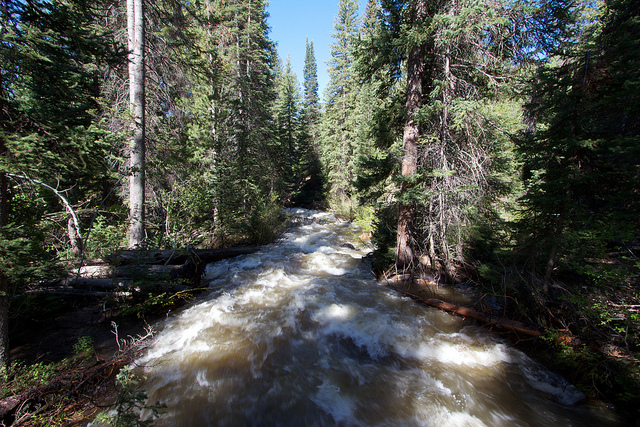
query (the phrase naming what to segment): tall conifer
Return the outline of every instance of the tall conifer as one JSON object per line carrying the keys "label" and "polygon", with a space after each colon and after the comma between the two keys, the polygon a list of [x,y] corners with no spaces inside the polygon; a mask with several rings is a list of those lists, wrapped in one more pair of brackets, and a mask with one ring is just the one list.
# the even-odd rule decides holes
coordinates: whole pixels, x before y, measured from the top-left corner
{"label": "tall conifer", "polygon": [[[318,91],[319,89],[317,77],[317,65],[314,50],[313,42],[306,39],[305,60],[303,72],[304,72],[304,113],[310,128],[313,129],[317,126],[319,118],[319,98]],[[311,131],[315,136],[315,131]]]}
{"label": "tall conifer", "polygon": [[358,93],[354,65],[354,44],[358,34],[358,2],[354,0],[341,0],[338,5],[338,13],[334,21],[333,42],[331,46],[331,58],[328,64],[330,78],[325,95],[325,110],[322,117],[321,140],[321,157],[330,185],[330,196],[339,203],[349,199],[355,195],[353,184],[355,173],[357,98]]}
{"label": "tall conifer", "polygon": [[[382,82],[377,93],[388,102],[395,102],[389,111],[399,109],[393,81],[386,82],[380,78],[380,71],[385,70],[396,82],[406,76],[406,90],[404,96],[404,115],[381,115],[374,129],[378,134],[400,117],[403,129],[401,160],[395,164],[397,173],[387,167],[397,178],[400,189],[394,196],[397,220],[396,265],[402,270],[428,272],[454,280],[456,263],[463,259],[464,240],[473,215],[482,210],[489,200],[491,165],[488,160],[498,138],[494,138],[495,125],[502,120],[488,108],[505,80],[503,60],[509,52],[504,18],[500,15],[504,9],[464,0],[452,0],[443,2],[407,1],[382,2],[382,22],[372,37],[363,37],[358,52],[360,69],[369,79]],[[387,221],[383,228],[391,226]]]}

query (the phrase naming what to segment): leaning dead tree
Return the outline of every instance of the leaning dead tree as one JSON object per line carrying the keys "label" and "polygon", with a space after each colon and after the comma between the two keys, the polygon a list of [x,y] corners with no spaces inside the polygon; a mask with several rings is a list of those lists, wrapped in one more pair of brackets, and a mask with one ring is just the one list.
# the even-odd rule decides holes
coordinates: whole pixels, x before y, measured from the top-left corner
{"label": "leaning dead tree", "polygon": [[61,191],[39,180],[26,176],[26,174],[22,175],[7,173],[4,174],[11,178],[21,180],[44,187],[52,192],[60,199],[69,215],[68,228],[68,233],[70,242],[74,255],[78,256],[82,251],[82,233],[78,217],[72,206],[64,195],[64,191]]}

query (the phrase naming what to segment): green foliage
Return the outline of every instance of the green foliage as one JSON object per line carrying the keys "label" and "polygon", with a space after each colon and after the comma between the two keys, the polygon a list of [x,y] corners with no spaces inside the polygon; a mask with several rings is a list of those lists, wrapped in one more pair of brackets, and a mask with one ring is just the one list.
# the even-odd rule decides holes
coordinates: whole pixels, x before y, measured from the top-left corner
{"label": "green foliage", "polygon": [[18,360],[7,366],[0,367],[1,398],[12,396],[20,393],[29,389],[48,385],[54,376],[56,371],[56,365],[39,362],[34,364],[28,365],[23,361]]}
{"label": "green foliage", "polygon": [[157,277],[144,279],[138,278],[131,290],[132,294],[124,303],[115,301],[111,303],[116,305],[119,316],[131,316],[140,319],[166,312],[171,309],[193,301],[196,294],[207,288],[190,288],[185,290],[174,292],[157,292],[155,282],[159,279]]}
{"label": "green foliage", "polygon": [[377,208],[373,225],[374,231],[372,241],[375,247],[373,266],[373,270],[378,273],[384,273],[395,264],[396,256],[398,211],[396,205],[382,205]]}
{"label": "green foliage", "polygon": [[303,108],[304,112],[304,116],[307,120],[308,125],[312,134],[315,135],[315,126],[317,126],[320,114],[320,110],[318,92],[317,67],[313,42],[313,41],[306,40],[305,62],[303,71],[304,75],[304,79],[303,83],[304,89],[304,103]]}
{"label": "green foliage", "polygon": [[17,287],[23,286],[44,278],[49,278],[62,272],[60,266],[42,247],[43,234],[28,235],[27,232],[34,232],[26,227],[21,227],[10,223],[7,227],[0,227],[0,262],[2,270],[12,285],[10,292],[14,291]]}
{"label": "green foliage", "polygon": [[127,237],[125,227],[121,224],[110,224],[106,218],[102,216],[98,216],[94,222],[89,235],[85,249],[85,257],[90,259],[93,258],[102,258],[125,246]]}
{"label": "green foliage", "polygon": [[[509,46],[507,25],[511,16],[506,3],[500,7],[476,2],[419,2],[391,1],[381,3],[379,13],[375,13],[375,3],[370,1],[366,28],[356,47],[357,69],[368,85],[366,126],[362,136],[376,142],[364,145],[358,160],[356,185],[366,201],[383,200],[411,208],[413,219],[409,238],[416,258],[423,254],[435,255],[432,265],[445,266],[447,279],[453,280],[455,272],[447,267],[465,259],[464,249],[478,223],[485,221],[504,203],[497,199],[510,189],[515,166],[512,143],[508,135],[522,127],[515,116],[521,102],[513,96],[513,68],[510,63],[513,46]],[[409,125],[417,125],[420,138],[417,144],[417,158],[413,159],[410,176],[401,176],[400,161],[404,155],[401,136]],[[420,86],[420,99],[411,99],[417,112],[410,112],[406,93],[409,53],[421,49],[416,69],[422,70],[411,84]],[[415,20],[416,9],[421,9],[427,16],[423,19]]]}
{"label": "green foliage", "polygon": [[591,349],[585,344],[568,344],[561,338],[565,335],[562,331],[550,330],[543,338],[551,344],[550,361],[571,381],[576,384],[590,397],[597,398],[613,399],[622,408],[632,411],[637,411],[636,403],[640,397],[640,370],[631,360],[611,358],[602,352]]}
{"label": "green foliage", "polygon": [[640,87],[631,83],[638,80],[637,66],[640,62],[636,50],[627,48],[640,43],[637,5],[633,7],[626,1],[603,3],[602,20],[586,18],[579,40],[540,66],[533,82],[529,113],[538,125],[524,134],[519,144],[519,153],[524,164],[525,194],[521,199],[523,210],[519,223],[521,235],[529,239],[522,241],[538,264],[555,263],[565,270],[580,263],[585,257],[600,258],[607,252],[606,247],[636,240],[640,205],[636,190],[640,178],[636,167],[631,166],[640,156],[638,147]]}
{"label": "green foliage", "polygon": [[93,357],[95,353],[94,342],[93,338],[89,336],[80,336],[77,342],[73,345],[73,349],[75,356],[84,360],[88,360]]}
{"label": "green foliage", "polygon": [[356,194],[353,184],[356,175],[355,166],[357,157],[364,142],[358,139],[358,134],[360,114],[359,93],[354,65],[354,45],[359,31],[358,24],[358,2],[353,0],[341,0],[338,5],[338,13],[334,22],[333,42],[331,46],[331,58],[328,71],[330,80],[325,95],[325,109],[323,113],[320,128],[320,157],[325,175],[329,184],[329,197],[337,200],[350,198]]}
{"label": "green foliage", "polygon": [[95,13],[81,1],[62,1],[48,2],[9,2],[2,15],[8,24],[0,34],[3,63],[3,89],[0,94],[6,107],[2,112],[6,127],[0,138],[3,154],[0,160],[4,170],[25,173],[32,177],[71,180],[79,175],[85,177],[100,173],[111,149],[102,139],[94,115],[98,108],[96,100],[99,94],[96,82],[99,64],[113,63],[124,59],[124,51],[97,26]]}
{"label": "green foliage", "polygon": [[[146,393],[140,388],[146,379],[137,375],[130,366],[125,366],[118,374],[116,378],[116,383],[118,390],[116,398],[116,402],[112,411],[105,413],[98,414],[97,421],[114,427],[140,427],[152,425],[155,419],[159,417],[161,411],[165,406],[158,402],[152,405],[148,405]],[[143,410],[149,412],[149,419],[144,420],[140,417]]]}
{"label": "green foliage", "polygon": [[246,233],[248,237],[253,244],[260,245],[272,242],[283,229],[284,221],[280,207],[273,200],[264,202],[258,205],[256,209],[248,216],[246,224]]}

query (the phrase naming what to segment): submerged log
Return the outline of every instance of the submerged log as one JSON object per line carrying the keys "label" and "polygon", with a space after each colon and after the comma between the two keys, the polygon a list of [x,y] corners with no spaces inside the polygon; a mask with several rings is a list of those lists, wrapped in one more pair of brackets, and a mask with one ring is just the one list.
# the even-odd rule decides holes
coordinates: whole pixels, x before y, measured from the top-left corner
{"label": "submerged log", "polygon": [[541,336],[541,332],[533,327],[520,322],[488,314],[469,307],[466,307],[432,298],[424,298],[411,292],[392,286],[397,291],[417,301],[433,307],[441,309],[448,312],[459,316],[466,317],[491,325],[497,326],[507,330],[535,337]]}

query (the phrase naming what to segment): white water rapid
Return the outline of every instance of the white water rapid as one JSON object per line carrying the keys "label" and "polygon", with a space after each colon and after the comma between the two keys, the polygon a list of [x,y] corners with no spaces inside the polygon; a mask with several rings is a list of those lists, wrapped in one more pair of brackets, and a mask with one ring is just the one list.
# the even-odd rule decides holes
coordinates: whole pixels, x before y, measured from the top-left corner
{"label": "white water rapid", "polygon": [[288,213],[297,219],[298,225],[259,252],[209,265],[205,277],[212,290],[202,300],[158,325],[157,343],[137,363],[149,379],[147,386],[149,401],[168,405],[155,425],[168,426],[538,426],[601,425],[607,421],[573,405],[583,398],[581,392],[480,327],[437,310],[424,307],[377,283],[363,257],[371,248],[351,249],[340,244],[354,242],[354,226],[327,213],[292,208]]}

